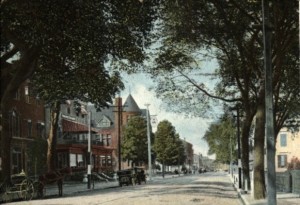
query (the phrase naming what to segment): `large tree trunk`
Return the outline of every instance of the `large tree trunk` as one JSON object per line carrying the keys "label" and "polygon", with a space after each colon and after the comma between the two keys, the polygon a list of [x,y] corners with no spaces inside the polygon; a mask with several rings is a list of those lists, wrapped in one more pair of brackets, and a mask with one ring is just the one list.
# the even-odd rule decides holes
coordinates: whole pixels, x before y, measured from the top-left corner
{"label": "large tree trunk", "polygon": [[255,131],[254,142],[254,198],[257,199],[261,199],[265,198],[265,185],[264,164],[264,154],[265,124],[265,109],[264,102],[260,102],[262,103],[258,104],[256,115]]}
{"label": "large tree trunk", "polygon": [[57,161],[56,147],[57,143],[57,134],[58,124],[60,109],[60,104],[59,102],[55,102],[53,108],[50,112],[50,123],[51,121],[49,136],[48,135],[48,140],[47,161],[47,165],[48,171],[51,171],[56,169]]}
{"label": "large tree trunk", "polygon": [[[247,119],[250,118],[246,116],[246,118],[243,124],[242,129],[242,137],[241,141],[242,151],[242,155],[243,179],[243,188],[245,191],[246,186],[249,188],[247,189],[251,189],[250,182],[249,163],[249,135],[252,118],[251,119]],[[247,186],[245,183],[246,183],[247,180]]]}

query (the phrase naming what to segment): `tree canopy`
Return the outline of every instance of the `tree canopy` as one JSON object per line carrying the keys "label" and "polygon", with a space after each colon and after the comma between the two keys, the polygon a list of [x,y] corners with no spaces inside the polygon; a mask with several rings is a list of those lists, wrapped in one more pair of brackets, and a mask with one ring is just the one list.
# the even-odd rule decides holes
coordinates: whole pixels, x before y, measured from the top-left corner
{"label": "tree canopy", "polygon": [[[7,119],[8,111],[6,102],[12,97],[23,82],[35,74],[34,82],[40,95],[49,103],[70,98],[88,99],[93,102],[99,107],[104,106],[111,101],[111,97],[123,87],[118,73],[108,72],[105,68],[106,62],[116,62],[113,68],[128,69],[131,65],[141,63],[144,58],[144,47],[148,45],[150,40],[148,35],[156,18],[155,12],[157,1],[140,1],[136,0],[116,1],[95,1],[91,0],[83,1],[25,1],[13,0],[13,1],[1,1],[1,112],[3,119]],[[6,177],[10,175],[10,139],[7,134],[8,130],[7,124],[2,124],[3,129],[1,133],[1,155],[3,163],[3,172]]]}
{"label": "tree canopy", "polygon": [[180,138],[179,134],[177,134],[175,129],[173,125],[168,121],[164,120],[158,123],[156,134],[155,132],[154,149],[154,150],[156,154],[156,160],[159,162],[163,164],[163,173],[164,171],[164,166],[167,165],[178,165],[182,164],[185,160],[186,159],[185,150],[183,143]]}
{"label": "tree canopy", "polygon": [[174,147],[176,131],[174,127],[169,121],[165,120],[158,123],[157,130],[155,134],[154,149],[156,153],[156,158],[160,163],[165,164],[172,156],[172,152]]}
{"label": "tree canopy", "polygon": [[[145,1],[141,2],[136,0],[120,1],[92,1],[94,0],[83,1],[17,1],[5,1],[1,2],[1,12],[2,16],[1,21],[2,34],[1,43],[1,78],[1,101],[14,93],[22,82],[31,76],[39,64],[43,64],[45,58],[65,62],[64,66],[72,67],[74,61],[77,61],[77,66],[81,66],[83,62],[99,62],[103,65],[106,61],[113,59],[129,63],[142,62],[143,58],[143,45],[147,45],[148,39],[146,34],[150,31],[156,13],[154,13],[156,1]],[[60,69],[62,66],[56,67],[53,62],[50,69]],[[6,61],[17,55],[19,56],[9,63]]]}
{"label": "tree canopy", "polygon": [[209,154],[210,155],[215,154],[216,158],[216,161],[223,163],[228,163],[232,160],[233,161],[235,161],[237,157],[235,148],[237,143],[236,130],[235,126],[232,121],[233,120],[229,116],[225,116],[217,122],[210,125],[208,129],[203,137],[204,139],[207,143],[209,147],[208,155]]}
{"label": "tree canopy", "polygon": [[123,160],[128,160],[132,161],[132,163],[138,164],[142,162],[147,164],[148,160],[148,151],[147,130],[147,123],[145,119],[143,117],[139,116],[135,116],[130,118],[124,129],[123,134],[121,147],[122,157]]}
{"label": "tree canopy", "polygon": [[[158,52],[158,56],[155,60],[155,68],[151,70],[158,81],[157,92],[162,99],[178,99],[171,108],[179,110],[199,113],[206,112],[209,107],[208,97],[221,100],[226,103],[230,103],[234,106],[239,103],[239,108],[244,115],[242,126],[242,155],[243,173],[250,186],[249,173],[249,132],[255,115],[257,124],[255,135],[255,154],[263,153],[264,130],[260,125],[264,125],[264,103],[265,93],[263,57],[262,6],[260,1],[238,1],[234,0],[228,1],[214,0],[208,1],[202,0],[198,1],[191,0],[187,1],[164,1],[161,12],[161,46]],[[299,67],[299,27],[297,7],[298,9],[298,1],[276,1],[270,2],[270,23],[273,31],[271,40],[272,50],[273,84],[275,123],[275,136],[279,131],[287,119],[295,116],[299,109],[300,104]],[[207,72],[199,62],[208,59],[214,59],[217,65],[211,68],[211,72]],[[219,77],[215,88],[208,87],[211,81],[199,79],[202,75]],[[263,186],[255,191],[255,196],[264,192]],[[188,102],[188,104],[197,106],[182,106],[181,102]],[[259,169],[259,172],[263,172],[263,166],[254,166]],[[262,160],[254,163],[263,164],[263,157]],[[264,179],[259,179],[260,183],[264,183]],[[263,194],[255,198],[264,198]],[[160,78],[162,73],[167,78]],[[179,101],[179,106],[175,103]],[[255,176],[264,176],[259,174]]]}

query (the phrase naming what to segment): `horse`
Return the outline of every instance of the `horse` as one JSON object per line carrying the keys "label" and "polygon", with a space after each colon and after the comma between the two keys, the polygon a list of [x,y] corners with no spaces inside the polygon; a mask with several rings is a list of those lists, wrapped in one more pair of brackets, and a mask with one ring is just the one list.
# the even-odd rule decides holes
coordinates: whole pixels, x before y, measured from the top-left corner
{"label": "horse", "polygon": [[71,174],[71,168],[67,167],[66,168],[62,168],[64,169],[50,171],[44,174],[39,176],[38,180],[39,182],[38,191],[38,195],[41,197],[43,197],[43,191],[46,184],[50,184],[57,183],[58,187],[58,195],[61,196],[62,196],[63,192],[63,182],[65,175]]}

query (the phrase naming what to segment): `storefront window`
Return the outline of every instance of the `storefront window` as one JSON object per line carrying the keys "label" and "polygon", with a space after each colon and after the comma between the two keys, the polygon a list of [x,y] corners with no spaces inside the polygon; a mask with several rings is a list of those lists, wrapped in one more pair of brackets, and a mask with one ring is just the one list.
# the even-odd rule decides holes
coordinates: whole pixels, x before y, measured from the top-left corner
{"label": "storefront window", "polygon": [[12,174],[17,174],[21,172],[22,170],[22,154],[21,149],[20,147],[16,147],[12,149]]}

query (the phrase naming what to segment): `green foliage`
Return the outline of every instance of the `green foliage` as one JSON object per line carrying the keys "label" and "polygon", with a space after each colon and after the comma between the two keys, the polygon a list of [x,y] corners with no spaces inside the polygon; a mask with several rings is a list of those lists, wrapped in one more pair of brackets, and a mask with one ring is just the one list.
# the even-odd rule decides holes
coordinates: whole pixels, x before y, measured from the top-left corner
{"label": "green foliage", "polygon": [[[5,1],[1,3],[1,27],[2,31],[1,44],[1,51],[5,51],[1,57],[1,71],[3,71],[1,78],[2,84],[1,88],[4,92],[8,90],[13,93],[25,79],[30,77],[36,69],[41,66],[48,69],[57,70],[57,72],[46,72],[43,77],[46,79],[52,75],[53,79],[61,70],[61,75],[68,75],[70,71],[77,68],[88,67],[92,69],[99,68],[103,70],[104,64],[109,61],[120,62],[124,62],[121,64],[114,64],[114,68],[129,69],[134,64],[143,62],[144,56],[143,47],[148,45],[150,40],[148,35],[152,27],[153,22],[156,18],[156,9],[157,1],[145,1],[141,2],[136,0],[114,1],[105,0],[101,1],[88,0],[86,1],[52,1],[42,0],[40,1]],[[13,58],[16,54],[20,54],[9,64],[6,63],[7,60]],[[12,91],[10,85],[15,83]],[[80,74],[85,76],[85,71]],[[68,67],[68,69],[62,69],[62,67]]]}
{"label": "green foliage", "polygon": [[73,67],[64,66],[62,61],[56,68],[60,67],[60,69],[52,69],[51,63],[55,63],[51,60],[53,62],[47,62],[37,70],[32,79],[32,81],[35,86],[36,91],[41,99],[43,99],[48,105],[52,105],[56,102],[65,102],[65,100],[72,99],[80,100],[86,102],[91,102],[95,104],[95,106],[100,108],[106,106],[108,102],[111,102],[116,93],[123,89],[123,84],[120,76],[118,72],[114,72],[110,73],[104,69],[99,62],[90,62],[86,65],[73,65]]}
{"label": "green foliage", "polygon": [[169,145],[170,147],[169,159],[167,160],[166,161],[166,165],[180,165],[184,163],[186,158],[184,145],[182,140],[180,140],[180,138],[179,134],[176,134],[175,137],[174,142]]}
{"label": "green foliage", "polygon": [[[157,1],[118,0],[114,1],[106,0],[101,1],[87,0],[62,1],[58,0],[50,1],[45,0],[35,1],[20,1],[1,1],[1,103],[1,109],[6,109],[4,103],[11,99],[21,84],[35,73],[33,81],[40,96],[51,106],[66,99],[76,99],[93,102],[98,107],[102,107],[112,100],[112,96],[124,87],[118,73],[109,73],[104,66],[108,62],[123,62],[114,64],[114,69],[128,69],[137,64],[142,63],[145,57],[143,47],[148,45],[150,40],[147,36],[152,28],[152,24],[156,17]],[[9,142],[7,139],[1,146],[1,156],[10,157]],[[10,174],[9,161],[3,168],[4,173]],[[8,133],[0,134],[6,137]]]}
{"label": "green foliage", "polygon": [[184,154],[184,148],[183,144],[175,130],[175,129],[169,121],[165,120],[158,124],[157,130],[155,134],[154,148],[156,155],[158,163],[159,162],[165,165],[175,165],[182,164],[184,161],[186,156]]}
{"label": "green foliage", "polygon": [[[236,160],[236,156],[235,147],[237,143],[236,136],[236,129],[235,129],[231,119],[230,118],[225,116],[224,118],[217,122],[210,125],[209,129],[206,132],[203,138],[208,144],[209,148],[208,154],[210,155],[215,154],[216,156],[216,161],[224,163],[229,163],[232,157],[232,160]],[[231,149],[232,151],[232,156],[231,155]]]}
{"label": "green foliage", "polygon": [[148,151],[147,130],[147,125],[146,121],[143,117],[139,116],[135,116],[130,118],[127,124],[124,129],[122,142],[121,146],[122,156],[123,160],[132,160],[133,163],[137,163],[142,162],[147,163],[148,157]]}
{"label": "green foliage", "polygon": [[[207,108],[213,107],[206,96],[229,102],[241,101],[247,107],[251,107],[255,110],[259,95],[263,87],[264,78],[262,33],[260,29],[252,25],[262,25],[261,18],[262,13],[261,2],[257,1],[248,2],[244,1],[218,1],[194,0],[173,2],[168,0],[162,2],[160,15],[163,20],[159,28],[161,39],[155,62],[155,67],[150,70],[158,81],[157,94],[168,103],[174,102],[170,108],[178,111],[202,114],[208,112]],[[289,1],[285,4],[279,1],[273,1],[270,7],[271,23],[273,27],[272,42],[272,53],[274,65],[274,102],[276,113],[279,117],[276,125],[280,128],[284,120],[292,116],[299,106],[300,97],[299,74],[299,50],[297,1]],[[214,91],[206,85],[212,83],[205,78],[218,75],[217,85]],[[199,62],[208,60],[213,58],[218,64],[205,69]],[[235,93],[235,99],[232,98]]]}

